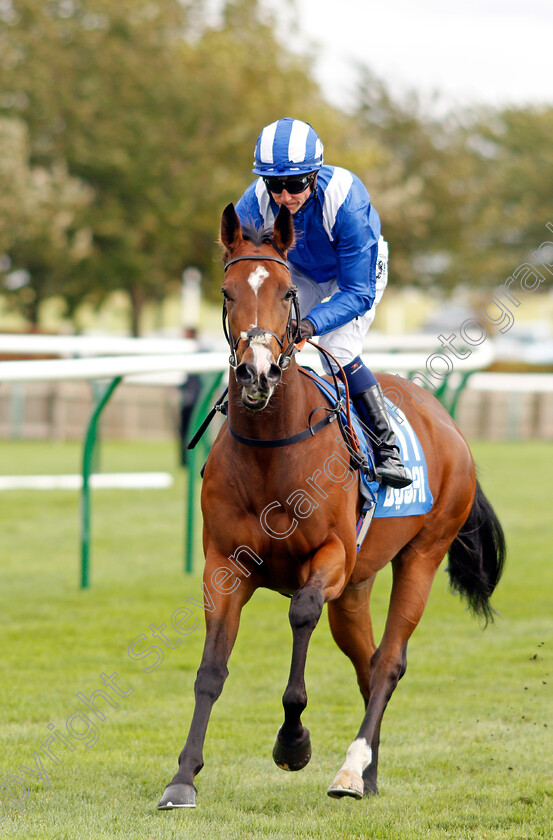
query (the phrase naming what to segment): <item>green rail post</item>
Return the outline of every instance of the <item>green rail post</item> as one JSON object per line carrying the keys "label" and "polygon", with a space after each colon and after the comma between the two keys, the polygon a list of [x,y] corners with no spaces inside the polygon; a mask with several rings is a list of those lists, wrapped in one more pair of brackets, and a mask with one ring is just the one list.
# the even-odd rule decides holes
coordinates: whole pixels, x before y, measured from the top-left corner
{"label": "green rail post", "polygon": [[447,374],[443,381],[436,389],[433,393],[433,396],[438,399],[442,406],[448,411],[448,389],[449,385],[448,381],[451,374]]}
{"label": "green rail post", "polygon": [[470,370],[463,373],[462,377],[453,394],[448,407],[448,410],[453,420],[456,420],[457,405],[462,392],[465,388],[469,379],[477,370]]}
{"label": "green rail post", "polygon": [[[187,462],[188,478],[185,523],[186,530],[185,535],[185,572],[189,574],[193,573],[194,557],[195,529],[195,510],[196,484],[198,479],[197,468],[198,461],[197,456],[197,449],[188,450]],[[197,404],[192,417],[191,427],[193,435],[198,428],[211,407],[214,396],[226,374],[226,370],[216,374],[205,375],[203,394]],[[210,446],[201,441],[202,450],[205,458],[207,456]]]}
{"label": "green rail post", "polygon": [[[456,413],[459,399],[463,390],[464,390],[469,379],[477,370],[472,370],[466,371],[462,374],[459,382],[456,386],[451,384],[451,380],[452,374],[448,374],[440,385],[436,389],[433,394],[448,412],[453,420],[456,420]],[[409,372],[408,376],[409,380],[415,372]]]}
{"label": "green rail post", "polygon": [[81,525],[81,588],[88,588],[90,575],[90,509],[91,505],[90,490],[90,477],[93,466],[98,423],[101,413],[115,390],[122,380],[123,376],[116,376],[105,388],[102,394],[97,397],[97,401],[92,413],[87,427],[83,449],[81,507],[80,513]]}

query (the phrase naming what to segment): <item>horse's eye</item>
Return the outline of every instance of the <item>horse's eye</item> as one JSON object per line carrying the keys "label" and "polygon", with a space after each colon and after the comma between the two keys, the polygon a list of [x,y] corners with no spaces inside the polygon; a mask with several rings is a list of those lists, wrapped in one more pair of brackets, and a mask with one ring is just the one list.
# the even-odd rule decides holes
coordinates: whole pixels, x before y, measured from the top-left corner
{"label": "horse's eye", "polygon": [[284,298],[286,300],[290,300],[294,295],[294,290],[290,289],[285,293]]}
{"label": "horse's eye", "polygon": [[226,301],[231,301],[232,299],[229,293],[223,288],[222,287],[221,291]]}

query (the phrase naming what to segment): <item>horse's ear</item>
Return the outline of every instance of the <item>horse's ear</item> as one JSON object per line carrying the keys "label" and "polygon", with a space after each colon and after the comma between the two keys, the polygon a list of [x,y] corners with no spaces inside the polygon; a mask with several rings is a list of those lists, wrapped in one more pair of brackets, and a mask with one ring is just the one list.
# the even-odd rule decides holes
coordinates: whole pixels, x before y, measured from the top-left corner
{"label": "horse's ear", "polygon": [[220,236],[221,243],[230,251],[234,249],[242,240],[241,225],[233,203],[232,202],[227,205],[222,214]]}
{"label": "horse's ear", "polygon": [[273,235],[273,240],[278,249],[285,254],[294,243],[294,230],[292,216],[289,210],[283,204],[280,208],[275,220]]}

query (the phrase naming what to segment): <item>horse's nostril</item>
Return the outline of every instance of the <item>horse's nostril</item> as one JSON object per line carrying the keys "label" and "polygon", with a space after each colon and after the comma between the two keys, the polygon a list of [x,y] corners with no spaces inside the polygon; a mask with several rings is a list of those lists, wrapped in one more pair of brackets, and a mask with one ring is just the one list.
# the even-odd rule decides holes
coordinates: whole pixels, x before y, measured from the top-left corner
{"label": "horse's nostril", "polygon": [[243,386],[251,385],[255,381],[256,377],[256,373],[254,368],[250,365],[246,363],[242,363],[235,369],[235,375],[237,383]]}
{"label": "horse's nostril", "polygon": [[272,385],[277,385],[281,379],[282,373],[282,369],[276,363],[272,363],[267,374],[267,378],[268,382]]}
{"label": "horse's nostril", "polygon": [[281,368],[277,365],[273,363],[270,366],[268,370],[263,372],[260,376],[260,384],[264,387],[275,387],[279,382],[281,378],[282,373]]}

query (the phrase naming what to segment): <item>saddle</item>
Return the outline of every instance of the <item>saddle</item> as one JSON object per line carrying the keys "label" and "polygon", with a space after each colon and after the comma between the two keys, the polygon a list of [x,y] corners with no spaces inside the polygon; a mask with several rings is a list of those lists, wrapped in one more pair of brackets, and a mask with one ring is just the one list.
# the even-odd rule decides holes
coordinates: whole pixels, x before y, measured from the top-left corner
{"label": "saddle", "polygon": [[[360,548],[373,517],[380,518],[415,516],[428,513],[434,503],[428,482],[428,474],[424,452],[416,434],[404,413],[392,404],[390,400],[384,399],[390,410],[390,417],[398,442],[403,463],[408,467],[413,478],[412,484],[404,488],[392,488],[377,481],[374,469],[373,446],[353,406],[351,408],[351,423],[360,445],[359,462],[359,491],[363,499],[362,512],[357,524],[357,551]],[[334,384],[323,378],[312,369],[299,367],[306,372],[332,404],[345,401],[345,388],[341,382]],[[347,421],[344,411],[341,419],[345,425]]]}

